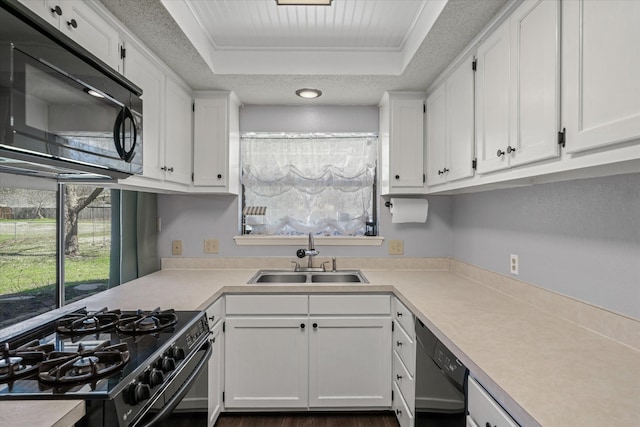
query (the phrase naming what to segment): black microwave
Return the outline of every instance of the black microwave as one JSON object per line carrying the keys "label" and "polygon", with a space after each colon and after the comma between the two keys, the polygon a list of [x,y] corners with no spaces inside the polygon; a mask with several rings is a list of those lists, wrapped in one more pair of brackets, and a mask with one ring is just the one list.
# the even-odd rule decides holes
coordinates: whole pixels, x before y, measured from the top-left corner
{"label": "black microwave", "polygon": [[0,172],[18,173],[62,179],[87,178],[120,178],[142,173],[142,91],[90,53],[46,23],[22,5],[14,1],[0,0]]}

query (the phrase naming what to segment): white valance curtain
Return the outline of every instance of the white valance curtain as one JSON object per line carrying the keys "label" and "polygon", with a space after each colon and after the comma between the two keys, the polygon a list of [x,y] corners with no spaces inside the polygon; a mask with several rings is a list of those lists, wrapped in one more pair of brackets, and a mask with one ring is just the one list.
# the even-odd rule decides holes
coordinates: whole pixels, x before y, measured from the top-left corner
{"label": "white valance curtain", "polygon": [[252,134],[242,136],[242,182],[244,186],[245,206],[267,206],[264,222],[266,234],[278,235],[314,233],[324,235],[361,235],[365,233],[366,222],[372,220],[373,185],[375,177],[377,138],[374,134],[334,134],[328,135],[306,134],[266,135]]}

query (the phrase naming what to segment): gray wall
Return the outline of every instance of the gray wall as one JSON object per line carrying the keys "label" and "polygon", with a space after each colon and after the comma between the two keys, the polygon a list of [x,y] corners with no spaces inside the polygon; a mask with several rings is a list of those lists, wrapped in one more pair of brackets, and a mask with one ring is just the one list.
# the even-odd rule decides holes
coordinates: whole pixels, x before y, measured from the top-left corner
{"label": "gray wall", "polygon": [[[392,224],[389,211],[379,198],[379,232],[386,239],[382,247],[320,247],[323,256],[387,256],[389,239],[403,239],[406,257],[434,257],[449,256],[498,273],[509,275],[509,256],[516,253],[519,257],[520,280],[635,318],[640,318],[640,173],[454,196],[429,196],[429,216],[426,224]],[[158,241],[160,257],[171,257],[171,239],[183,239],[183,257],[294,256],[295,248],[283,246],[267,247],[236,246],[232,238],[239,233],[239,198],[234,196],[191,196],[158,195],[158,209],[163,225]],[[243,132],[348,132],[355,131],[378,132],[378,107],[342,106],[338,107],[246,106],[241,109],[240,126]],[[205,255],[202,250],[204,238],[215,238],[220,240],[220,255]]]}
{"label": "gray wall", "polygon": [[463,195],[453,196],[453,257],[498,273],[509,275],[509,254],[519,255],[519,279],[635,318],[640,318],[640,173],[589,179]]}
{"label": "gray wall", "polygon": [[247,132],[379,132],[379,110],[377,106],[276,106],[246,105],[240,109],[240,132]]}
{"label": "gray wall", "polygon": [[[183,257],[291,256],[294,260],[297,247],[285,246],[236,246],[233,237],[239,234],[239,198],[234,196],[158,195],[158,208],[162,221],[162,230],[159,234],[159,257],[171,257],[171,241],[175,239],[183,240]],[[451,252],[451,198],[447,196],[429,197],[429,212],[426,224],[392,224],[389,209],[384,206],[384,200],[378,199],[382,206],[379,210],[379,229],[386,242],[381,246],[366,246],[332,247],[320,246],[321,256],[353,256],[374,257],[387,256],[388,250],[387,243],[389,239],[404,239],[404,257],[447,257]],[[203,254],[203,239],[219,239],[220,254],[216,255]]]}
{"label": "gray wall", "polygon": [[[240,234],[240,217],[239,196],[192,196],[158,195],[158,207],[162,222],[162,231],[159,236],[159,254],[162,258],[171,256],[171,240],[178,239],[183,240],[183,257],[287,256],[295,257],[296,247],[280,246],[236,246],[233,237]],[[378,108],[374,106],[265,106],[247,105],[240,109],[240,128],[242,132],[378,132]],[[388,255],[388,239],[404,239],[404,257],[447,257],[451,252],[451,198],[446,196],[429,197],[429,212],[426,224],[392,224],[389,209],[385,207],[383,198],[378,199],[379,233],[386,238],[383,246],[320,247],[321,256],[360,256],[379,257]],[[203,255],[203,241],[207,238],[218,239],[220,244],[220,255]]]}

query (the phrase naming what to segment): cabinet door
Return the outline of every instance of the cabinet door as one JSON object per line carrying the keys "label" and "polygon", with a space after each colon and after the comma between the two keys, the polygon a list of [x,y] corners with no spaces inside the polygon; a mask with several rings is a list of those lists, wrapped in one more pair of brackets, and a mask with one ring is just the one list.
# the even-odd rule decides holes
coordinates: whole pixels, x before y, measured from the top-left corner
{"label": "cabinet door", "polygon": [[[62,1],[54,0],[20,0],[20,2],[29,8],[33,12],[57,29],[58,30],[62,15],[65,11],[63,8]],[[59,9],[60,15],[58,12]]]}
{"label": "cabinet door", "polygon": [[446,119],[447,133],[447,168],[446,177],[447,181],[452,181],[473,176],[472,162],[474,155],[474,82],[473,59],[471,55],[458,67],[446,81],[446,91],[447,115]]}
{"label": "cabinet door", "polygon": [[77,0],[69,0],[62,2],[63,14],[60,19],[60,31],[68,36],[100,59],[112,68],[116,70],[120,69],[121,61],[119,49],[119,34],[117,30],[111,26],[85,3]]}
{"label": "cabinet door", "polygon": [[228,95],[209,99],[195,99],[194,126],[194,186],[227,187],[227,150],[229,135],[228,124]]}
{"label": "cabinet door", "polygon": [[447,166],[446,162],[447,140],[447,121],[446,112],[447,108],[446,89],[446,84],[442,84],[439,88],[434,91],[426,100],[426,133],[427,167],[426,171],[427,177],[427,184],[431,186],[446,182],[446,174],[444,170]]}
{"label": "cabinet door", "polygon": [[225,408],[298,408],[307,406],[308,336],[307,317],[294,317],[280,318],[276,317],[244,318],[227,317],[225,337]]}
{"label": "cabinet door", "polygon": [[192,150],[192,101],[190,96],[170,78],[166,78],[165,91],[165,131],[164,166],[166,169],[165,180],[180,183],[187,184],[191,182],[191,176],[192,168],[191,164]]}
{"label": "cabinet door", "polygon": [[222,410],[222,392],[224,388],[224,341],[222,331],[222,322],[218,322],[212,330],[210,341],[213,347],[213,352],[208,365],[208,393],[207,397],[208,401],[208,427],[213,427]]}
{"label": "cabinet door", "polygon": [[311,317],[309,322],[310,326],[309,349],[309,406],[317,408],[324,407],[389,407],[391,403],[391,317]]}
{"label": "cabinet door", "polygon": [[563,35],[563,124],[566,128],[567,151],[572,153],[638,139],[640,135],[640,58],[638,51],[640,41],[640,1],[579,1],[562,1]]}
{"label": "cabinet door", "polygon": [[[486,173],[510,167],[506,152],[509,142],[510,96],[510,52],[509,21],[504,23],[479,46],[477,54],[476,93],[476,130],[477,152],[477,173]],[[504,154],[498,154],[498,150]]]}
{"label": "cabinet door", "polygon": [[124,75],[143,90],[142,98],[143,102],[143,176],[156,179],[164,179],[164,173],[161,168],[164,167],[164,136],[163,129],[165,76],[161,69],[148,59],[141,50],[131,43],[126,43],[127,54],[124,65]]}
{"label": "cabinet door", "polygon": [[391,98],[390,145],[390,184],[392,188],[422,188],[424,183],[424,99],[404,98],[399,96]]}
{"label": "cabinet door", "polygon": [[511,114],[511,131],[510,146],[516,150],[508,154],[511,166],[557,157],[559,153],[559,146],[557,142],[557,133],[559,129],[560,104],[559,65],[559,14],[560,2],[548,0],[527,0],[511,15],[511,57],[512,61]]}

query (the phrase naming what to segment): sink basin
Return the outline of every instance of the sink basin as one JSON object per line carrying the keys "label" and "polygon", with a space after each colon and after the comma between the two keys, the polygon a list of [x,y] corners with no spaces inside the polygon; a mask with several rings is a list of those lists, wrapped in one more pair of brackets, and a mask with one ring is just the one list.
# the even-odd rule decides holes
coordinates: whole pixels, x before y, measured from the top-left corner
{"label": "sink basin", "polygon": [[307,282],[307,275],[295,273],[296,274],[289,274],[282,272],[278,273],[265,273],[256,278],[255,282],[249,282],[252,283],[303,283]]}
{"label": "sink basin", "polygon": [[304,272],[288,270],[259,270],[250,280],[247,284],[266,283],[369,283],[360,270],[319,271],[310,271]]}
{"label": "sink basin", "polygon": [[316,273],[311,275],[311,281],[315,283],[329,283],[333,282],[348,283],[368,283],[365,281],[363,282],[363,276],[358,272],[349,273],[337,272],[327,272],[325,273]]}

